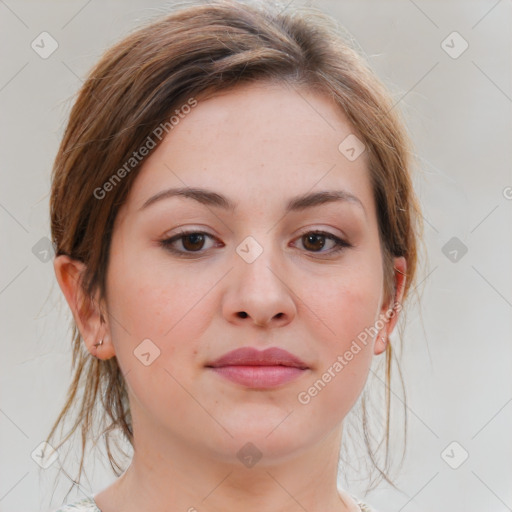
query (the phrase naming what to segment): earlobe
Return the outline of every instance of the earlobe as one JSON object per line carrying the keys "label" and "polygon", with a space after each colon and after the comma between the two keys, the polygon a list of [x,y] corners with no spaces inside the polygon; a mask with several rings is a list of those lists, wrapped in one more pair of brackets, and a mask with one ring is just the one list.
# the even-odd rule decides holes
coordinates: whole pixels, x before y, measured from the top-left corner
{"label": "earlobe", "polygon": [[[83,263],[66,255],[60,255],[55,258],[54,263],[54,268],[57,280],[62,291],[71,310],[76,323],[88,350],[94,356],[103,359],[108,359],[114,355],[112,344],[106,341],[109,337],[108,326],[100,309],[98,302],[85,294],[81,285],[82,275],[86,268]],[[94,346],[101,340],[103,340],[101,344]]]}
{"label": "earlobe", "polygon": [[378,336],[374,347],[374,351],[375,355],[379,355],[386,350],[386,346],[388,342],[388,340],[383,336]]}

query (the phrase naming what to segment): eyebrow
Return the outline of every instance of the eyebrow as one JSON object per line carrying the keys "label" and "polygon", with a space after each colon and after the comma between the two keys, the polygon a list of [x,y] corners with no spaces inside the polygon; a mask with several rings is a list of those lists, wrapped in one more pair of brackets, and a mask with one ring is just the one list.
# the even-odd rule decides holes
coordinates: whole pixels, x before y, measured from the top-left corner
{"label": "eyebrow", "polygon": [[[147,199],[139,209],[140,211],[161,200],[173,197],[183,197],[192,199],[204,205],[219,208],[233,212],[237,209],[237,204],[222,194],[206,189],[194,187],[184,187],[167,189],[159,192]],[[366,211],[360,199],[354,195],[344,190],[330,190],[304,194],[291,198],[288,202],[285,208],[285,213],[300,211],[310,208],[329,203],[338,202],[349,202],[358,205],[366,215]]]}

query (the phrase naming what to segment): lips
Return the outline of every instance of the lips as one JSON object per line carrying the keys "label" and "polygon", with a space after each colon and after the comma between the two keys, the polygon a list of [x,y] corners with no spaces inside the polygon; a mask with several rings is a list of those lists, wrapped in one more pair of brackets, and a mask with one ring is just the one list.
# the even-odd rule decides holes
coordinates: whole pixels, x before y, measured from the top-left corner
{"label": "lips", "polygon": [[245,387],[262,390],[281,386],[303,375],[310,368],[297,357],[287,351],[275,347],[260,351],[249,347],[234,350],[205,366],[223,378]]}
{"label": "lips", "polygon": [[285,350],[275,347],[269,348],[263,351],[259,351],[253,348],[247,347],[243,347],[232,351],[224,355],[212,363],[205,366],[216,368],[228,366],[283,366],[304,369],[308,368],[307,364],[302,361],[297,357]]}

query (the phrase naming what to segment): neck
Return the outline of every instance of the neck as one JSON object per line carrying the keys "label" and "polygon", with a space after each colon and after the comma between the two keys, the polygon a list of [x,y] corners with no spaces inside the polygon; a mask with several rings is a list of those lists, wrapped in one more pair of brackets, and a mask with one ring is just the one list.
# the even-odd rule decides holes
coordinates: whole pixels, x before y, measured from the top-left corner
{"label": "neck", "polygon": [[117,509],[126,512],[139,512],[146,509],[155,512],[172,512],[177,511],[200,512],[260,512],[264,510],[283,512],[300,512],[316,510],[327,510],[335,512],[352,512],[359,509],[347,494],[339,491],[337,487],[337,475],[339,448],[341,441],[341,428],[334,429],[321,440],[296,454],[273,457],[264,454],[253,466],[257,452],[248,445],[241,454],[248,456],[246,466],[236,457],[228,457],[209,452],[202,446],[190,446],[186,440],[155,435],[155,429],[142,428],[141,432],[152,432],[151,436],[137,436],[135,423],[134,455],[130,466],[111,488],[99,494],[95,499],[102,512],[113,512]]}

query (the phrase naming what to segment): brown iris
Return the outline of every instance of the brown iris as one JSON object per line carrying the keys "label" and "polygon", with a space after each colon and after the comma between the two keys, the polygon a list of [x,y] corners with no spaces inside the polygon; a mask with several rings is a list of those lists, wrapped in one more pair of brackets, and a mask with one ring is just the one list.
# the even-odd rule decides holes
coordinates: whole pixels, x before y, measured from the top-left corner
{"label": "brown iris", "polygon": [[[325,243],[325,235],[319,234],[311,233],[303,236],[302,238],[305,248],[310,249],[316,250],[320,250],[324,247]],[[310,244],[310,247],[307,246]]]}
{"label": "brown iris", "polygon": [[193,251],[201,249],[204,243],[205,239],[204,234],[197,233],[194,233],[183,236],[182,241],[183,247],[187,250]]}

